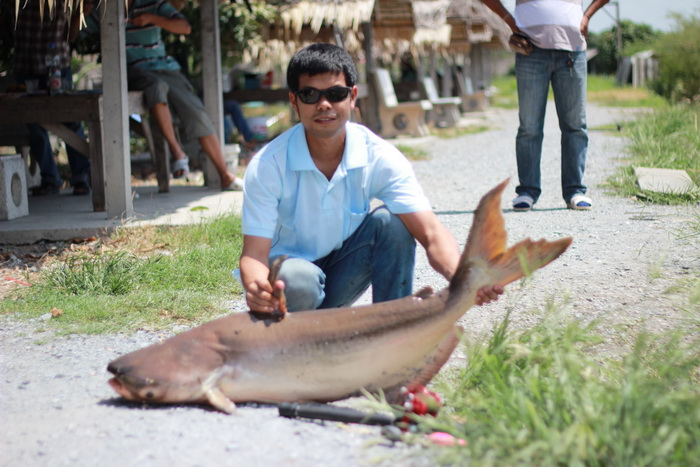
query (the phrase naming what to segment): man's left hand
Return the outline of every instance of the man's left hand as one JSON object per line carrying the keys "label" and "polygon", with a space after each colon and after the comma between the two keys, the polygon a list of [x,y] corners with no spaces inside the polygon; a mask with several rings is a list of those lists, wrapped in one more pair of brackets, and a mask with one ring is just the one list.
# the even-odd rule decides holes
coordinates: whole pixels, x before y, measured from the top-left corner
{"label": "man's left hand", "polygon": [[153,15],[149,13],[144,13],[127,18],[127,22],[135,25],[140,27],[145,26],[150,24],[154,24],[152,17]]}
{"label": "man's left hand", "polygon": [[584,38],[588,38],[588,31],[589,19],[588,17],[584,15],[582,19],[580,27],[580,31]]}

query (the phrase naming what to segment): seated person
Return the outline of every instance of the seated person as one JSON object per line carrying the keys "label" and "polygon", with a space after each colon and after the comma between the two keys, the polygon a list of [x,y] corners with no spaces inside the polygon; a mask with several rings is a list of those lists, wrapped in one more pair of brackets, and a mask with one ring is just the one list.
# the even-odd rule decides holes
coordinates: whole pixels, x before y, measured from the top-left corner
{"label": "seated person", "polygon": [[[206,112],[203,104],[187,79],[181,72],[179,63],[166,53],[161,37],[161,29],[177,34],[190,34],[191,26],[184,16],[166,1],[134,0],[129,5],[127,16],[126,41],[127,76],[129,89],[143,91],[145,102],[150,111],[151,116],[160,129],[173,155],[173,164],[172,171],[175,178],[185,177],[189,172],[189,159],[178,142],[172,122],[171,109],[179,117],[184,131],[183,140],[198,139],[202,148],[214,165],[219,174],[222,190],[240,190],[243,182],[236,178],[227,168],[220,143],[213,124]],[[100,12],[92,11],[87,20],[89,30],[94,31],[99,29]]]}
{"label": "seated person", "polygon": [[[28,2],[19,9],[14,32],[14,59],[13,68],[19,85],[31,80],[37,81],[39,90],[48,90],[46,56],[57,56],[59,60],[63,86],[72,86],[72,74],[70,66],[70,50],[69,43],[78,35],[80,15],[76,12],[69,16],[69,12],[64,9],[65,0],[58,0],[53,15],[45,11],[42,19],[39,2]],[[47,130],[39,124],[28,124],[30,143],[30,154],[40,168],[41,184],[32,190],[33,197],[58,193],[63,183],[58,171],[56,161]],[[89,177],[90,173],[90,163],[88,158],[67,144],[66,148],[71,174],[71,183],[74,195],[86,195],[90,193]],[[66,126],[84,138],[83,128],[81,122],[66,122]]]}
{"label": "seated person", "polygon": [[[224,100],[224,115],[230,115],[234,125],[244,141],[247,148],[252,149],[254,146],[253,133],[240,107],[240,105],[236,100],[230,99]],[[229,136],[234,129],[225,120],[225,127],[226,143],[232,143]]]}

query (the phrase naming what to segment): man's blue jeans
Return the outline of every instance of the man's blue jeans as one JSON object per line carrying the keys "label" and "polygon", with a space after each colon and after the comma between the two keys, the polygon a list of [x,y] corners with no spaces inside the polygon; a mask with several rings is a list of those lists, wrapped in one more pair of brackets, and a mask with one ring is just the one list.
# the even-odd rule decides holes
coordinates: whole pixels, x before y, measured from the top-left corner
{"label": "man's blue jeans", "polygon": [[281,267],[279,276],[285,283],[285,293],[289,311],[348,306],[358,299],[367,288],[372,284],[373,303],[405,297],[412,293],[416,242],[399,217],[390,213],[386,207],[379,207],[370,213],[354,233],[338,248],[325,257],[312,262],[298,258],[288,258]]}
{"label": "man's blue jeans", "polygon": [[[224,115],[230,115],[233,123],[238,131],[246,142],[253,140],[253,133],[245,118],[238,102],[234,100],[230,99],[228,100],[224,100]],[[225,142],[228,144],[232,142],[230,136],[233,130],[233,129],[225,118],[224,122],[225,130]]]}
{"label": "man's blue jeans", "polygon": [[[59,187],[63,184],[59,174],[49,136],[47,130],[39,124],[27,124],[30,142],[30,154],[37,163],[40,169],[42,184],[48,183]],[[90,162],[88,158],[69,145],[65,145],[72,176],[70,184],[74,185],[79,182],[89,183],[90,167]],[[18,75],[18,83],[30,79],[38,79],[40,89],[47,89],[45,75]],[[82,122],[65,122],[64,125],[77,133],[80,137],[85,138]],[[63,83],[72,86],[72,72],[70,68],[62,69]]]}
{"label": "man's blue jeans", "polygon": [[549,85],[551,81],[561,134],[561,181],[563,198],[567,202],[577,193],[585,194],[587,187],[582,183],[585,167],[588,140],[585,109],[586,95],[587,67],[585,52],[571,52],[556,50],[547,50],[534,47],[532,54],[528,56],[517,54],[515,67],[517,81],[520,124],[516,139],[516,151],[519,181],[516,191],[519,195],[527,195],[537,201],[541,193],[540,163],[541,159],[544,121]]}

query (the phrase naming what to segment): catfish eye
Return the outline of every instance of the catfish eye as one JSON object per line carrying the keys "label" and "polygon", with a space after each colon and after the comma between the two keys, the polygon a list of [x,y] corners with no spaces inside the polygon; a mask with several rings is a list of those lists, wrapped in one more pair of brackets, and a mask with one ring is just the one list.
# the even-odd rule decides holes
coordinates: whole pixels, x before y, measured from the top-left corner
{"label": "catfish eye", "polygon": [[145,395],[146,398],[149,399],[153,399],[154,395],[155,394],[151,391],[148,391]]}

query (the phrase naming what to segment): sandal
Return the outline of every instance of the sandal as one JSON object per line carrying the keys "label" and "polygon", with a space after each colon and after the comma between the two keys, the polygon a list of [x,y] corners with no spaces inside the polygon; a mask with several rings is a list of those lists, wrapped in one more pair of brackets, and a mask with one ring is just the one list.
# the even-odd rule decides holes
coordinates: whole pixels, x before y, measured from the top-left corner
{"label": "sandal", "polygon": [[60,187],[54,183],[48,182],[42,182],[40,186],[32,188],[31,192],[32,196],[44,196],[59,193]]}
{"label": "sandal", "polygon": [[576,193],[567,204],[568,209],[577,210],[585,210],[587,211],[592,209],[592,199],[580,193]]}
{"label": "sandal", "polygon": [[178,179],[182,178],[186,178],[189,174],[189,159],[186,155],[184,158],[178,159],[173,162],[172,171],[173,178]]}
{"label": "sandal", "polygon": [[237,177],[227,187],[223,187],[221,191],[243,191],[244,184],[241,178]]}
{"label": "sandal", "polygon": [[514,199],[512,203],[513,211],[520,212],[525,212],[530,211],[535,203],[534,199],[530,196],[526,195],[519,195]]}
{"label": "sandal", "polygon": [[85,182],[77,182],[73,184],[73,195],[77,196],[81,196],[90,194],[90,186]]}

